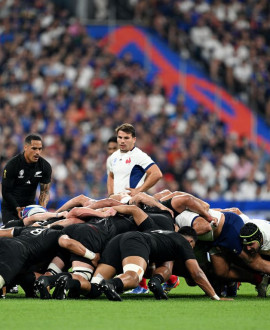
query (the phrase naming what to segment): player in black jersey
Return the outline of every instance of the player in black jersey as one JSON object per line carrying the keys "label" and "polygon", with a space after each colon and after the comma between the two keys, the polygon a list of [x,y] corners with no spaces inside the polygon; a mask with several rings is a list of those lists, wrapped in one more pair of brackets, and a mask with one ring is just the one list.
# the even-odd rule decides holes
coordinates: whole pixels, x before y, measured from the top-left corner
{"label": "player in black jersey", "polygon": [[[167,299],[166,295],[163,291],[161,284],[165,279],[159,274],[159,268],[164,267],[164,263],[178,259],[182,260],[191,276],[194,280],[211,299],[220,300],[204,273],[199,266],[192,249],[195,245],[197,234],[191,227],[183,227],[178,233],[170,231],[155,230],[148,232],[131,232],[118,235],[109,242],[104,251],[102,257],[91,282],[94,284],[99,284],[100,290],[106,295],[109,300],[120,301],[122,300],[119,294],[128,289],[136,287],[143,276],[149,262],[154,262],[158,265],[154,275],[149,282],[149,287],[157,299]],[[116,274],[121,274],[114,278]]]}
{"label": "player in black jersey", "polygon": [[2,194],[3,198],[1,207],[2,213],[2,221],[5,225],[9,220],[21,219],[21,210],[26,206],[36,204],[35,199],[37,187],[40,185],[40,194],[38,202],[41,206],[46,207],[49,200],[49,191],[52,171],[51,166],[45,159],[40,156],[43,148],[42,140],[40,136],[35,134],[30,134],[25,139],[24,148],[24,152],[19,154],[8,161],[4,169],[2,177]]}
{"label": "player in black jersey", "polygon": [[[67,234],[71,237],[79,241],[98,256],[103,250],[108,241],[113,237],[121,233],[134,230],[147,230],[153,228],[154,224],[153,220],[143,211],[134,205],[121,205],[113,207],[118,213],[114,216],[105,218],[89,217],[84,212],[84,219],[88,223],[83,223],[70,225],[64,228],[63,232]],[[54,276],[43,276],[37,281],[36,286],[40,292],[42,298],[49,298],[46,288],[57,284],[52,298],[61,299],[65,298],[64,294],[64,290],[68,289],[72,289],[72,295],[74,298],[75,290],[78,294],[83,293],[88,293],[90,290],[90,282],[94,266],[91,261],[80,258],[72,253],[70,259],[73,271],[72,275],[65,273],[65,281],[60,277],[64,274],[54,274]],[[59,264],[59,254],[50,264],[49,268],[55,270],[58,268],[55,265]]]}
{"label": "player in black jersey", "polygon": [[90,259],[94,259],[95,255],[79,242],[71,238],[60,230],[40,228],[41,227],[27,227],[23,228],[18,227],[5,230],[9,232],[9,237],[0,237],[0,289],[6,285],[10,285],[17,275],[24,271],[28,271],[29,267],[41,262],[51,259],[55,254],[59,247],[66,249],[71,252]]}

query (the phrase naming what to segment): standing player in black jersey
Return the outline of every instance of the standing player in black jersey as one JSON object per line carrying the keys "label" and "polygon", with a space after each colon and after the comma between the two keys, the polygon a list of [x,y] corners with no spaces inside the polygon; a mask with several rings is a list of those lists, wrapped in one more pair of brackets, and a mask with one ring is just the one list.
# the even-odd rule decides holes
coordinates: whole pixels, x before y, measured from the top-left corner
{"label": "standing player in black jersey", "polygon": [[[95,272],[92,283],[99,284],[101,290],[109,300],[118,301],[122,300],[119,294],[126,290],[137,286],[143,276],[149,262],[154,262],[159,266],[155,271],[155,275],[149,280],[149,287],[157,299],[167,299],[166,295],[163,291],[161,284],[165,279],[158,273],[159,268],[163,268],[166,262],[181,259],[191,276],[194,280],[209,297],[214,300],[218,300],[223,299],[218,297],[203,271],[199,266],[193,251],[197,237],[196,233],[191,227],[183,227],[178,233],[170,231],[156,230],[142,233],[140,232],[130,232],[118,235],[109,242],[104,251],[100,263]],[[114,278],[116,274],[121,274]]]}
{"label": "standing player in black jersey", "polygon": [[49,198],[49,190],[50,186],[52,169],[50,164],[45,159],[40,156],[43,148],[43,143],[41,137],[36,134],[29,134],[25,139],[24,148],[24,152],[17,155],[10,160],[9,160],[4,169],[2,179],[2,194],[3,198],[1,207],[2,215],[2,221],[5,225],[9,220],[21,219],[21,212],[24,207],[28,205],[36,204],[35,201],[36,191],[39,183],[40,185],[40,194],[38,204],[46,208]]}

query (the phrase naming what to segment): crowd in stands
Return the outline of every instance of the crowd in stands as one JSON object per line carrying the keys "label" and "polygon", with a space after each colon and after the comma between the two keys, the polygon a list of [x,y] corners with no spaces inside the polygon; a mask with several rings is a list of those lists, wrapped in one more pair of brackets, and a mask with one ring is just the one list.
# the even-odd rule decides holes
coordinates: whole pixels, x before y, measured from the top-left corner
{"label": "crowd in stands", "polygon": [[266,0],[165,0],[151,1],[151,6],[147,0],[138,0],[134,10],[136,20],[151,26],[164,40],[168,40],[170,46],[183,56],[197,61],[208,71],[211,78],[217,83],[225,85],[227,89],[263,116],[268,124],[270,124],[270,17],[270,2]]}
{"label": "crowd in stands", "polygon": [[[68,10],[56,8],[49,0],[1,0],[0,5],[0,146],[1,153],[0,164],[1,173],[7,160],[22,150],[25,135],[30,132],[40,133],[46,146],[43,155],[53,166],[53,184],[51,192],[51,207],[57,207],[68,199],[79,194],[100,198],[107,196],[106,187],[106,142],[115,133],[114,129],[125,121],[135,125],[138,137],[137,146],[148,153],[157,163],[165,175],[151,192],[159,191],[165,188],[190,192],[204,199],[248,200],[259,199],[270,200],[270,159],[262,148],[253,147],[246,138],[227,131],[226,125],[200,105],[194,113],[189,113],[185,107],[183,96],[179,96],[176,104],[171,104],[166,96],[162,83],[157,77],[150,84],[145,80],[146,70],[127,53],[121,58],[116,58],[87,34],[85,27],[76,19],[69,16]],[[175,20],[161,28],[171,35],[173,26],[178,29],[178,41],[174,40],[175,49],[182,51],[197,51],[201,46],[190,42],[198,36],[192,32],[200,24],[208,26],[211,38],[215,39],[214,21],[223,33],[223,43],[232,42],[234,51],[239,50],[241,44],[248,53],[244,59],[251,66],[254,97],[260,97],[255,91],[259,87],[260,73],[249,61],[256,60],[258,65],[267,65],[267,50],[260,52],[254,45],[263,47],[262,42],[267,38],[257,33],[251,40],[247,37],[254,30],[257,16],[251,9],[252,4],[260,12],[254,1],[248,1],[246,8],[241,1],[231,1],[225,6],[224,1],[209,2],[210,12],[202,8],[203,1],[156,1],[156,13],[152,17],[158,30],[162,16],[165,21],[169,6],[175,15]],[[226,17],[213,19],[214,15],[225,15],[218,7],[222,5],[226,7],[236,7],[237,18],[229,24]],[[227,39],[225,29],[227,25],[234,29],[241,25],[237,34],[231,41]],[[248,7],[255,21],[247,27],[244,18]],[[219,77],[219,69],[213,72],[212,61],[208,60],[211,73]],[[137,18],[144,18],[144,10],[137,10]],[[268,8],[263,1],[255,1],[260,5]],[[248,39],[254,48],[246,45]],[[182,36],[189,42],[184,44]],[[233,88],[237,85],[234,79]],[[137,1],[141,6],[143,1]]]}

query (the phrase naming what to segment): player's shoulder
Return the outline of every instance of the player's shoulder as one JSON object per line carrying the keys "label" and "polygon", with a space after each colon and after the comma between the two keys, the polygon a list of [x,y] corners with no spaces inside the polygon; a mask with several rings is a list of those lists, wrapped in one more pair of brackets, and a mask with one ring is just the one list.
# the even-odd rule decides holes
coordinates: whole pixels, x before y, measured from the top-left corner
{"label": "player's shoulder", "polygon": [[51,165],[45,158],[41,157],[39,159],[39,164],[40,164],[46,168],[49,169],[51,169]]}
{"label": "player's shoulder", "polygon": [[135,147],[129,152],[132,154],[138,156],[145,157],[149,157],[149,155],[145,152],[140,149],[141,148]]}
{"label": "player's shoulder", "polygon": [[120,156],[120,150],[119,149],[117,150],[111,154],[108,158],[110,160],[111,160]]}
{"label": "player's shoulder", "polygon": [[10,166],[10,165],[12,166],[16,164],[19,164],[23,159],[23,155],[20,153],[16,155],[9,160],[7,161],[6,166]]}

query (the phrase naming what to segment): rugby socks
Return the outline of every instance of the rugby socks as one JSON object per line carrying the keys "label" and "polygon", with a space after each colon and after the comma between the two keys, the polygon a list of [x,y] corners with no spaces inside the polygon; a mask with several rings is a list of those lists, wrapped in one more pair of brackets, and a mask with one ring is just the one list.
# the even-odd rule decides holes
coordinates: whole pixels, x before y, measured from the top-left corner
{"label": "rugby socks", "polygon": [[124,290],[124,285],[121,279],[117,277],[116,277],[110,282],[112,282],[115,288],[115,291],[118,293],[122,293]]}
{"label": "rugby socks", "polygon": [[140,281],[139,286],[145,289],[148,289],[147,283],[145,278],[144,278]]}
{"label": "rugby socks", "polygon": [[169,285],[171,285],[177,282],[178,276],[174,275],[171,275],[167,282],[165,282]]}

